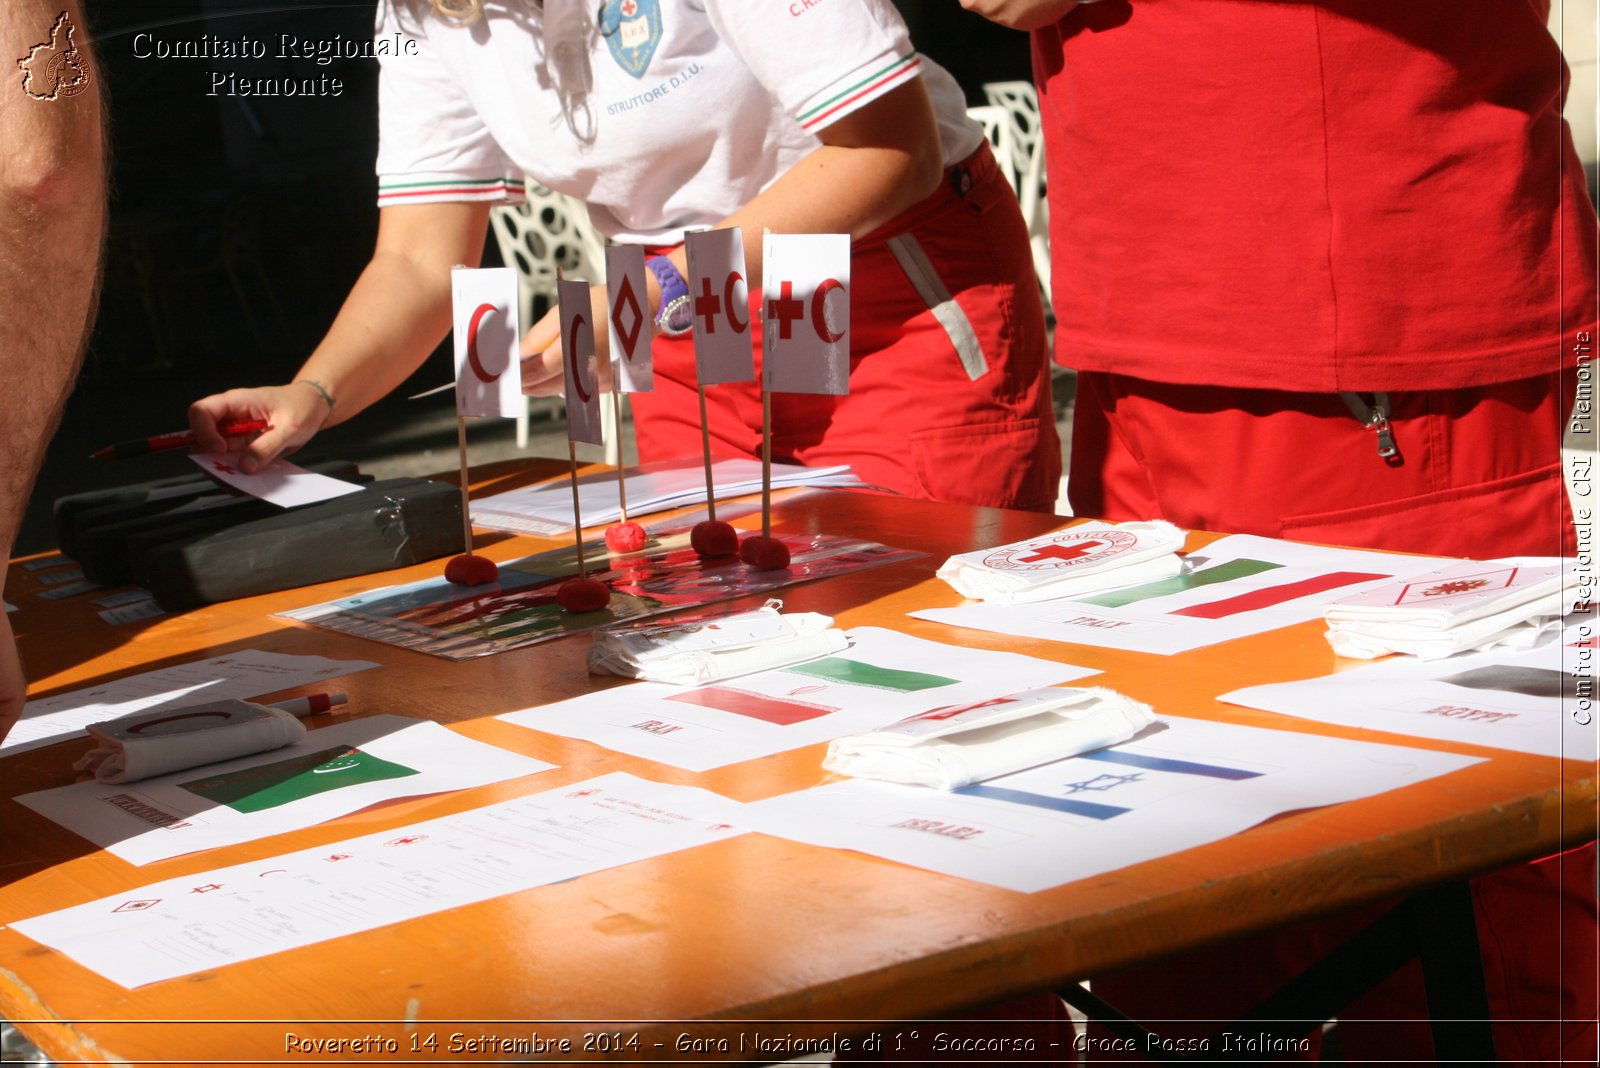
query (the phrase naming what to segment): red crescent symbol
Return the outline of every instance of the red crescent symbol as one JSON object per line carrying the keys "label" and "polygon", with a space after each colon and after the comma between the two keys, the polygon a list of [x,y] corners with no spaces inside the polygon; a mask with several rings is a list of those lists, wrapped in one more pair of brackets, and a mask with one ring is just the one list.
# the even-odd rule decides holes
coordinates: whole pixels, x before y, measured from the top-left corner
{"label": "red crescent symbol", "polygon": [[583,314],[573,315],[571,326],[570,337],[567,346],[567,354],[571,369],[574,388],[581,402],[587,405],[591,400],[591,396],[584,388],[578,362],[576,342],[580,326],[587,322]]}
{"label": "red crescent symbol", "polygon": [[484,383],[493,383],[497,376],[490,375],[480,362],[477,350],[477,337],[480,325],[484,318],[497,310],[494,304],[483,303],[476,308],[469,323],[467,339],[467,359],[474,374]]}
{"label": "red crescent symbol", "polygon": [[836,333],[831,330],[827,321],[826,310],[826,300],[829,293],[834,290],[843,290],[842,284],[837,279],[829,278],[819,284],[813,295],[812,304],[812,324],[819,338],[829,344],[839,341],[843,336],[843,331]]}
{"label": "red crescent symbol", "polygon": [[744,281],[742,274],[735,271],[730,273],[726,281],[724,297],[725,313],[735,333],[745,332],[749,327],[748,317],[742,322],[736,317],[734,310],[736,303],[734,296],[734,289],[735,283]]}

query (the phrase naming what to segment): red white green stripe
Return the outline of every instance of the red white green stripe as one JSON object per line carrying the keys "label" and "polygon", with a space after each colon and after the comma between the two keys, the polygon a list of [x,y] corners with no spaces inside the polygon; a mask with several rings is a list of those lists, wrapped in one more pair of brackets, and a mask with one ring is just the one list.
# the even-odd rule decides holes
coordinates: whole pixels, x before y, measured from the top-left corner
{"label": "red white green stripe", "polygon": [[826,99],[797,116],[804,130],[811,132],[822,127],[868,100],[918,76],[920,72],[920,57],[915,53],[897,59],[838,91]]}
{"label": "red white green stripe", "polygon": [[427,200],[443,200],[474,201],[512,199],[520,201],[523,197],[521,182],[512,182],[503,177],[486,179],[445,178],[405,182],[380,181],[378,199],[379,207]]}

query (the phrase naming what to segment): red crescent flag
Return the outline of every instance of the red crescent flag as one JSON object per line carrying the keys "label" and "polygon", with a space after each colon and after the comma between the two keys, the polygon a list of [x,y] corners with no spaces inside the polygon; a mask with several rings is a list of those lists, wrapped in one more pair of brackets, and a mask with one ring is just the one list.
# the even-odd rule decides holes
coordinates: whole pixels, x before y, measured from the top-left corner
{"label": "red crescent flag", "polygon": [[653,368],[651,346],[652,328],[643,248],[639,246],[615,245],[605,249],[607,283],[610,305],[609,351],[613,391],[628,393],[653,391]]}
{"label": "red crescent flag", "polygon": [[849,325],[850,241],[846,234],[768,234],[764,236],[763,257],[763,383],[769,392],[843,395],[848,393],[850,338]]}
{"label": "red crescent flag", "polygon": [[603,437],[600,416],[598,383],[589,284],[578,280],[559,280],[558,285],[559,317],[563,355],[568,436],[571,441],[602,445]]}
{"label": "red crescent flag", "polygon": [[465,416],[516,417],[522,410],[521,378],[518,348],[520,337],[518,286],[515,270],[508,268],[473,269],[457,268],[452,271],[452,308],[457,412]]}
{"label": "red crescent flag", "polygon": [[742,236],[740,227],[688,233],[686,243],[698,384],[705,385],[753,380],[755,376]]}

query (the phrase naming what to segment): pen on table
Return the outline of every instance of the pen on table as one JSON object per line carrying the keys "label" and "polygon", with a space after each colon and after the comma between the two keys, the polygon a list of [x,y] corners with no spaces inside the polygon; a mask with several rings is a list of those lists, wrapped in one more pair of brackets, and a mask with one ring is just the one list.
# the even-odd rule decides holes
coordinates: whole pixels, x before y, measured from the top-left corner
{"label": "pen on table", "polygon": [[[195,445],[195,438],[192,431],[184,430],[119,443],[102,448],[91,455],[92,459],[103,460],[130,458],[155,452],[167,451]],[[231,437],[247,435],[272,429],[266,420],[239,420],[217,424],[217,430],[224,435]]]}
{"label": "pen on table", "polygon": [[330,710],[334,706],[346,703],[349,697],[343,693],[318,693],[274,703],[270,707],[286,711],[299,718],[303,718]]}

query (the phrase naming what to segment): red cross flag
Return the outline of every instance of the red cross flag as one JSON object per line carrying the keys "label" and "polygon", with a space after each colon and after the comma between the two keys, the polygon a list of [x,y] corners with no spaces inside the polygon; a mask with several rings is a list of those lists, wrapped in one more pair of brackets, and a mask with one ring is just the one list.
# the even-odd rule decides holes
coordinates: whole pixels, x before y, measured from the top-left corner
{"label": "red cross flag", "polygon": [[847,395],[850,341],[849,330],[850,243],[846,234],[768,234],[764,236],[763,278],[764,343],[763,382],[768,392]]}
{"label": "red cross flag", "polygon": [[737,227],[686,234],[686,244],[698,383],[703,386],[729,382],[750,381],[755,377],[749,315],[748,289],[745,274],[742,233]]}
{"label": "red cross flag", "polygon": [[452,271],[453,328],[457,412],[463,416],[516,417],[522,409],[520,361],[518,349],[520,334],[516,272],[510,268],[473,269],[457,268]]}
{"label": "red cross flag", "polygon": [[653,369],[651,349],[651,320],[648,314],[649,300],[646,284],[643,249],[639,246],[607,246],[605,251],[606,273],[610,303],[610,356],[612,389],[624,393],[649,392],[653,391]]}
{"label": "red cross flag", "polygon": [[557,284],[565,383],[565,395],[569,439],[598,445],[603,444],[599,407],[599,392],[589,284],[582,281],[559,280]]}

